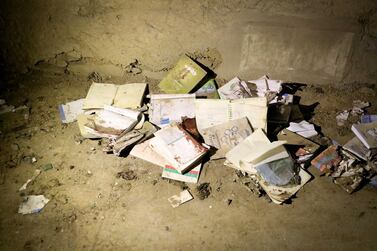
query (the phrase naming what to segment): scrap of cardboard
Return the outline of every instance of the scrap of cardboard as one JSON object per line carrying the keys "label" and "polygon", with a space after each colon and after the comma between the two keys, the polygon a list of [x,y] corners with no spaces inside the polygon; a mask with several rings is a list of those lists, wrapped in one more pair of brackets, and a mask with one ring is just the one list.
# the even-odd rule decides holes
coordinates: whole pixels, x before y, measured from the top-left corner
{"label": "scrap of cardboard", "polygon": [[149,118],[152,123],[160,127],[166,126],[173,122],[182,122],[182,117],[186,117],[191,118],[195,117],[195,94],[156,94],[150,96],[150,103]]}
{"label": "scrap of cardboard", "polygon": [[190,58],[184,54],[177,63],[161,81],[159,84],[159,88],[165,93],[175,94],[180,94],[189,93],[206,75],[208,73],[195,62]]}
{"label": "scrap of cardboard", "polygon": [[202,134],[203,129],[224,123],[233,120],[242,118],[247,117],[251,125],[254,129],[260,128],[266,130],[267,126],[267,101],[265,97],[257,97],[255,98],[249,98],[234,100],[199,99],[195,99],[195,110],[196,120],[198,129]]}
{"label": "scrap of cardboard", "polygon": [[250,135],[251,135],[253,131],[246,117],[238,119],[229,121],[212,127],[206,128],[202,130],[202,136],[204,139],[205,143],[216,148],[217,150],[215,155],[211,157],[213,159],[224,158],[226,153],[241,142]]}
{"label": "scrap of cardboard", "polygon": [[181,191],[179,195],[174,195],[169,198],[168,199],[168,200],[173,208],[175,208],[193,199],[193,197],[188,190]]}

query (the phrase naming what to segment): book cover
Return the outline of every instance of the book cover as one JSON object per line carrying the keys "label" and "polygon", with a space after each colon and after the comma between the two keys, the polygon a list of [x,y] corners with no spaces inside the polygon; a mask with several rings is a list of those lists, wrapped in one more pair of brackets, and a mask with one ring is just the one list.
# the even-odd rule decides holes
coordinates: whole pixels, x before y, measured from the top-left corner
{"label": "book cover", "polygon": [[354,133],[365,146],[369,149],[377,148],[377,122],[371,122],[373,123],[353,124],[351,128],[351,129]]}

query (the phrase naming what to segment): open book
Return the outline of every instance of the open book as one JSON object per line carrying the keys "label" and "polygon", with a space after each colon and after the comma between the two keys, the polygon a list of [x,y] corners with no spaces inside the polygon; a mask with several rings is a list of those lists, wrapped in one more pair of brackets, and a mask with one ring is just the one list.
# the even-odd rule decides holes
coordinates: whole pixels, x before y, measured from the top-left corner
{"label": "open book", "polygon": [[224,123],[229,121],[246,117],[249,121],[254,130],[255,129],[260,128],[266,130],[267,128],[267,101],[265,97],[258,97],[254,98],[250,98],[231,100],[202,99],[195,99],[195,106],[196,120],[198,129],[202,134],[203,129]]}
{"label": "open book", "polygon": [[271,162],[280,159],[289,157],[289,155],[285,149],[283,145],[286,141],[278,141],[270,142],[266,135],[261,129],[257,129],[257,130],[236,146],[226,154],[226,158],[235,168],[252,174],[256,173],[255,167],[262,164]]}
{"label": "open book", "polygon": [[135,109],[141,107],[144,96],[146,90],[147,84],[143,83],[133,83],[121,85],[110,84],[104,83],[92,83],[92,84],[88,92],[83,105],[83,109],[97,109],[102,108],[106,105],[111,105],[115,107],[124,108],[128,108]]}

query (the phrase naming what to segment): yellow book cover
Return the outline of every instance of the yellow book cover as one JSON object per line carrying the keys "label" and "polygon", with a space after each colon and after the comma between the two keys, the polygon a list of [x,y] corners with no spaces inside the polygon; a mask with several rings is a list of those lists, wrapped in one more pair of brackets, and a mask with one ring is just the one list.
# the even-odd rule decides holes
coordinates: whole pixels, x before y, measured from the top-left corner
{"label": "yellow book cover", "polygon": [[176,93],[177,94],[181,94],[188,93],[206,76],[207,72],[196,63],[192,59],[185,55],[181,57],[173,69],[172,68],[165,77],[159,84],[159,88],[165,93],[172,94]]}

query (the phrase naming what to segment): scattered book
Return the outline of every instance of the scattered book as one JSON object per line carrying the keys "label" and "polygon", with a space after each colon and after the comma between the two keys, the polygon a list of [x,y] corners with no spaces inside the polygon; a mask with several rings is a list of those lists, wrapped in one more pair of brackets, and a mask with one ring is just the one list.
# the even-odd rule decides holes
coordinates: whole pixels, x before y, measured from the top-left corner
{"label": "scattered book", "polygon": [[370,150],[360,141],[358,137],[355,136],[350,140],[343,146],[344,149],[352,153],[356,156],[363,160],[367,161],[367,159],[370,154]]}
{"label": "scattered book", "polygon": [[130,153],[130,155],[141,159],[161,167],[163,168],[162,177],[165,178],[191,183],[197,183],[199,178],[200,173],[202,164],[201,163],[194,167],[194,168],[183,174],[182,174],[170,163],[164,158],[153,150],[150,146],[150,139],[149,139],[133,147]]}
{"label": "scattered book", "polygon": [[234,120],[233,120],[211,127],[202,130],[202,136],[206,144],[215,147],[217,150],[215,154],[210,158],[215,159],[224,158],[226,153],[241,142],[247,137],[252,134],[253,131],[246,117]]}
{"label": "scattered book", "polygon": [[327,172],[329,171],[340,163],[342,159],[339,155],[337,151],[337,146],[335,145],[331,145],[310,162],[310,163],[322,172]]}
{"label": "scattered book", "polygon": [[246,117],[254,130],[258,128],[266,130],[267,124],[267,101],[265,97],[257,97],[253,98],[249,98],[233,100],[211,99],[195,99],[195,113],[198,130],[202,133],[203,129],[207,128],[224,123],[229,121]]}
{"label": "scattered book", "polygon": [[182,122],[182,117],[193,118],[195,117],[195,94],[154,94],[150,96],[150,101],[149,118],[150,122],[160,127],[166,126],[173,122]]}
{"label": "scattered book", "polygon": [[354,133],[365,146],[369,149],[377,148],[377,122],[370,122],[372,123],[354,124],[352,125],[351,129]]}
{"label": "scattered book", "polygon": [[286,141],[278,141],[270,142],[265,134],[262,129],[258,129],[232,149],[226,154],[226,158],[235,168],[252,174],[256,173],[255,167],[262,164],[274,161],[280,159],[289,157],[289,155],[286,151],[283,145]]}
{"label": "scattered book", "polygon": [[146,89],[147,85],[146,83],[134,83],[121,85],[117,85],[109,83],[95,83],[93,82],[88,92],[83,105],[83,109],[102,109],[106,105],[108,105],[120,108],[128,108],[132,109],[141,108]]}
{"label": "scattered book", "polygon": [[198,85],[206,75],[208,73],[204,69],[188,56],[184,55],[179,60],[177,63],[161,81],[159,84],[159,88],[165,93],[172,94],[183,94],[188,93]]}
{"label": "scattered book", "polygon": [[172,124],[154,133],[155,137],[151,139],[150,144],[153,150],[162,156],[174,166],[179,173],[184,173],[187,171],[201,159],[207,151],[208,149],[195,140],[192,136],[179,125]]}

